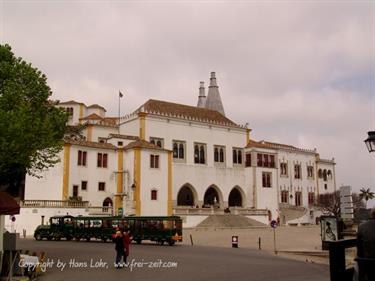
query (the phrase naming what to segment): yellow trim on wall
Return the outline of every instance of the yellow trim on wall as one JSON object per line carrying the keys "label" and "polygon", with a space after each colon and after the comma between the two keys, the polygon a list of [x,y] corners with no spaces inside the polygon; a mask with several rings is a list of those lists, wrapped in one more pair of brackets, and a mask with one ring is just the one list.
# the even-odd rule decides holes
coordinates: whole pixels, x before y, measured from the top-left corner
{"label": "yellow trim on wall", "polygon": [[141,192],[141,151],[139,148],[135,148],[137,149],[134,149],[134,172],[135,188],[135,192],[134,196],[135,206],[136,215],[139,216],[141,215],[141,196],[140,198]]}
{"label": "yellow trim on wall", "polygon": [[87,141],[92,141],[92,132],[93,126],[91,125],[87,125]]}
{"label": "yellow trim on wall", "polygon": [[123,207],[123,198],[121,194],[123,193],[123,150],[121,149],[117,151],[118,160],[117,167],[117,195],[115,198],[115,212],[118,216],[118,209]]}
{"label": "yellow trim on wall", "polygon": [[170,216],[173,214],[172,201],[172,152],[168,152],[168,208],[167,213],[168,211],[168,216]]}
{"label": "yellow trim on wall", "polygon": [[62,194],[62,200],[68,200],[69,190],[69,182],[70,162],[70,149],[71,145],[69,144],[64,144],[64,151],[63,170],[63,175]]}
{"label": "yellow trim on wall", "polygon": [[[84,109],[84,105],[82,104],[80,104],[80,111],[79,118],[83,118],[84,116],[83,117],[84,113],[83,115]],[[80,123],[82,122],[80,121],[79,121]]]}
{"label": "yellow trim on wall", "polygon": [[251,129],[246,129],[246,145],[249,143],[250,139],[250,135]]}
{"label": "yellow trim on wall", "polygon": [[145,135],[146,123],[145,121],[146,113],[142,113],[142,112],[137,115],[140,117],[140,122],[139,135],[140,139],[145,140]]}

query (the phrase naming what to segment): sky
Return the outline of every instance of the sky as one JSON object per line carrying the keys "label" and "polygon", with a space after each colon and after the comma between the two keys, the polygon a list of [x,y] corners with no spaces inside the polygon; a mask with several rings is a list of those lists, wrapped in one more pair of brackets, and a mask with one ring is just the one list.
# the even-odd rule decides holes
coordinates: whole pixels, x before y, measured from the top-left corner
{"label": "sky", "polygon": [[207,88],[211,71],[215,71],[226,115],[237,124],[249,124],[252,139],[273,141],[310,149],[317,148],[322,158],[329,159],[335,157],[337,185],[352,185],[354,192],[363,187],[375,189],[375,154],[369,154],[363,141],[367,136],[367,131],[375,131],[375,1],[81,1],[0,1],[0,44],[9,43],[15,53],[46,74],[53,93],[52,98],[64,101],[75,99],[88,105],[96,103],[106,107],[108,116],[117,116],[119,89],[124,95],[121,101],[121,114],[129,113],[151,98],[196,106],[200,81],[205,81]]}

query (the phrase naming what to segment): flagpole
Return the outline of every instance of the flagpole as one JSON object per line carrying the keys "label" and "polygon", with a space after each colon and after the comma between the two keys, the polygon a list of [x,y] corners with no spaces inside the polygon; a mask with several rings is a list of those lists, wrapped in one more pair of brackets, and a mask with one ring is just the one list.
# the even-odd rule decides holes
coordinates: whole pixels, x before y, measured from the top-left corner
{"label": "flagpole", "polygon": [[120,106],[121,97],[121,93],[119,90],[118,98],[119,96],[118,110],[118,124],[120,124],[120,113],[121,115]]}

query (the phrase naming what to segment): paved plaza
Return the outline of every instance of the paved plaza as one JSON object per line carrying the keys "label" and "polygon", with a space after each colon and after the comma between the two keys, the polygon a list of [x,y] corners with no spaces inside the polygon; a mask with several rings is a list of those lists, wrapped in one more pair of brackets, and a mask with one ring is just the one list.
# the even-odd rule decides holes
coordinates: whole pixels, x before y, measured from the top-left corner
{"label": "paved plaza", "polygon": [[[74,281],[97,280],[182,280],[217,281],[240,280],[265,281],[271,280],[288,281],[329,280],[329,270],[327,265],[289,259],[268,252],[241,246],[246,240],[241,231],[248,232],[248,230],[238,230],[240,235],[240,248],[235,249],[223,244],[222,247],[201,245],[203,241],[199,235],[204,236],[212,242],[207,245],[219,242],[225,235],[229,234],[230,230],[217,230],[215,234],[200,230],[185,230],[185,243],[170,247],[147,243],[139,245],[135,244],[131,245],[130,267],[119,270],[112,267],[115,254],[113,243],[62,241],[36,241],[32,239],[21,239],[18,243],[20,248],[38,252],[46,251],[48,261],[54,261],[40,279],[42,281],[52,280],[57,281],[70,280]],[[189,239],[187,232],[194,231],[193,238],[198,243],[194,246],[188,245]],[[252,236],[248,234],[249,242]],[[268,249],[266,241],[264,245]],[[63,271],[61,265],[65,265]]]}

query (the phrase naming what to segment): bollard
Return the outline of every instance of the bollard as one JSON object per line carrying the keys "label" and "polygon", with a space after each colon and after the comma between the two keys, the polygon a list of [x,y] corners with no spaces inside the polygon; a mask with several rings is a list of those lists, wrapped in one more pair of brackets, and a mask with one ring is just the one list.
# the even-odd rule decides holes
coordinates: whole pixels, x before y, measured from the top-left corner
{"label": "bollard", "polygon": [[261,250],[261,237],[259,237],[258,240],[258,249]]}
{"label": "bollard", "polygon": [[26,238],[26,229],[23,229],[23,238]]}
{"label": "bollard", "polygon": [[232,236],[232,248],[238,248],[238,236]]}
{"label": "bollard", "polygon": [[193,239],[191,233],[190,236],[191,245],[195,245],[193,243]]}

